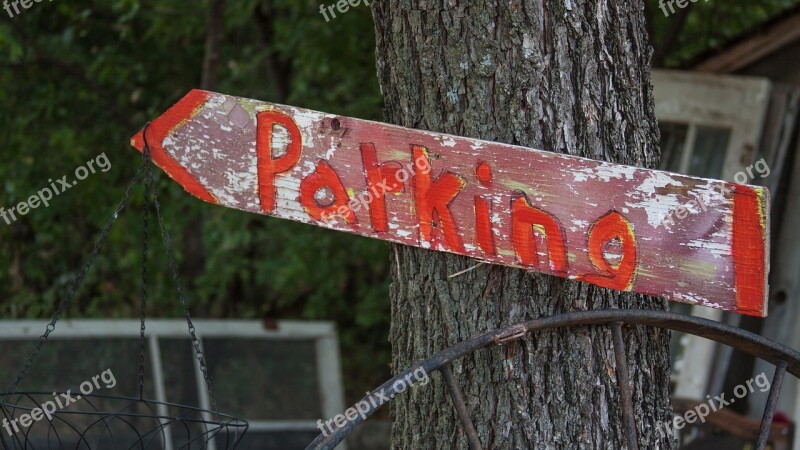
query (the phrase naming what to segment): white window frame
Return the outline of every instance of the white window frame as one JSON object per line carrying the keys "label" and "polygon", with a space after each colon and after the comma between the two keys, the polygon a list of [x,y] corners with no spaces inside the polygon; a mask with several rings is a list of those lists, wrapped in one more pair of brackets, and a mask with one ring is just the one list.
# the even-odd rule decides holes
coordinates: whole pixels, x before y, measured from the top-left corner
{"label": "white window frame", "polygon": [[[735,175],[754,162],[757,156],[771,91],[771,82],[764,78],[724,75],[680,71],[652,70],[656,117],[659,121],[688,125],[687,133],[679,171],[687,173],[695,143],[697,127],[713,127],[730,129],[731,133],[721,173],[722,180],[733,181]],[[712,366],[718,346],[715,342],[692,335],[685,335],[681,340],[683,355],[680,367],[673,368],[672,379],[676,386],[674,396],[703,400],[709,388]],[[694,316],[717,321],[722,320],[722,311],[695,304],[690,312]]]}
{"label": "white window frame", "polygon": [[[193,320],[202,349],[203,338],[285,340],[315,340],[317,376],[320,392],[320,406],[325,420],[343,412],[345,408],[338,338],[335,323],[328,322],[277,321],[274,329],[266,329],[261,321],[228,320]],[[136,320],[61,320],[48,340],[62,340],[120,338],[138,339],[140,335],[140,322]],[[152,319],[147,321],[145,335],[147,340],[155,392],[155,400],[162,403],[170,400],[166,398],[163,372],[163,364],[160,353],[159,339],[189,338],[188,326],[185,320]],[[36,342],[44,332],[49,321],[27,320],[1,320],[0,325],[0,341],[23,341]],[[313,420],[273,421],[249,421],[249,431],[318,431],[317,422]],[[212,408],[199,362],[193,355],[199,407],[207,411]],[[165,450],[173,450],[169,427],[165,427],[166,440]],[[168,416],[167,406],[159,404],[158,415]],[[208,446],[210,450],[215,450],[215,442],[211,439]],[[213,421],[209,413],[204,420]],[[338,448],[346,450],[346,446],[342,443]]]}
{"label": "white window frame", "polygon": [[683,153],[679,172],[688,172],[691,152],[694,147],[697,127],[701,126],[725,128],[732,130],[721,175],[722,179],[732,181],[734,175],[753,163],[757,154],[771,90],[771,82],[764,78],[709,74],[693,72],[654,70],[652,76],[654,90],[656,118],[660,121],[689,125],[684,149],[689,149]]}

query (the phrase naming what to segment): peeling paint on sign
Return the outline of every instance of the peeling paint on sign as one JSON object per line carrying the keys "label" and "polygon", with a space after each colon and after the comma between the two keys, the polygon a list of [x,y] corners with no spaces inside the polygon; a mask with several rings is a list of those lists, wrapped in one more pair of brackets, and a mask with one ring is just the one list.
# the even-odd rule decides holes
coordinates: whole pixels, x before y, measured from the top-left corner
{"label": "peeling paint on sign", "polygon": [[[392,242],[460,254],[484,261],[585,281],[604,287],[646,294],[764,317],[769,251],[768,222],[769,197],[766,189],[580,158],[521,147],[429,132],[195,90],[150,125],[147,135],[155,163],[193,195],[205,201],[250,212],[284,218]],[[696,198],[704,198],[703,207],[670,227],[661,226],[665,215]],[[142,132],[133,138],[134,147],[143,150]]]}

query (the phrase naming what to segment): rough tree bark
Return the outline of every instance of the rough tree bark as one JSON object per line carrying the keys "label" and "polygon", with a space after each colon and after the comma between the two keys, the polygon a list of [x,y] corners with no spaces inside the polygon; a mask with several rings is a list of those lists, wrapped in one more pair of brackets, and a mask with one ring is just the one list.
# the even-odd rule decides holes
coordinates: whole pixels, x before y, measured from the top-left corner
{"label": "rough tree bark", "polygon": [[[399,125],[521,145],[631,165],[655,168],[658,158],[658,138],[649,73],[650,48],[646,33],[642,0],[569,0],[562,2],[522,0],[382,0],[372,5],[376,24],[378,73],[386,103],[385,120]],[[626,449],[610,330],[604,327],[585,327],[570,331],[543,333],[508,346],[481,351],[455,363],[453,367],[484,447],[501,449]],[[500,326],[564,312],[605,308],[667,308],[663,300],[617,293],[577,282],[486,264],[457,277],[447,277],[476,264],[468,258],[394,245],[391,289],[393,364],[395,373],[420,359],[474,335]],[[670,439],[660,437],[655,425],[670,418],[668,332],[635,327],[625,331],[641,448],[671,448]],[[464,434],[441,381],[415,389],[393,401],[393,448],[467,448]]]}

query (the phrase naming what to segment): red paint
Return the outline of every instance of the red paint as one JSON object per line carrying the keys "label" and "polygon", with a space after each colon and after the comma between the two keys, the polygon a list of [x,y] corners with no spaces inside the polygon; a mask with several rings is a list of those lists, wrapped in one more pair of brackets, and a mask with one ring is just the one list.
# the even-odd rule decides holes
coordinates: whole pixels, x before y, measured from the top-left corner
{"label": "red paint", "polygon": [[512,238],[515,252],[521,263],[526,266],[535,267],[542,271],[537,251],[536,238],[533,231],[534,227],[543,232],[547,240],[547,248],[550,272],[554,274],[566,275],[568,268],[566,249],[566,240],[560,224],[555,217],[543,210],[531,206],[523,194],[512,200]]}
{"label": "red paint", "polygon": [[[589,282],[604,287],[624,291],[632,290],[637,264],[638,252],[636,239],[633,228],[629,221],[619,213],[612,211],[599,219],[590,227],[588,234],[588,252],[591,263],[598,270],[599,274],[589,274],[580,276],[579,280]],[[621,247],[619,262],[612,264],[605,258],[604,250],[607,245],[618,239]]]}
{"label": "red paint", "polygon": [[[427,148],[423,147],[412,145],[413,159],[416,163],[414,180],[416,207],[418,217],[420,238],[421,242],[431,243],[435,217],[438,217],[438,222],[441,226],[440,233],[444,235],[445,242],[451,251],[464,253],[465,249],[454,219],[449,209],[449,205],[466,185],[464,179],[450,172],[446,172],[433,181],[429,171],[420,171],[419,166],[430,167]],[[425,161],[424,165],[419,163],[419,161]]]}
{"label": "red paint", "polygon": [[[400,244],[458,253],[491,263],[542,271],[603,286],[763,316],[769,253],[768,219],[769,197],[766,189],[755,186],[736,188],[724,182],[664,173],[527,148],[341,117],[337,127],[332,115],[219,94],[195,91],[157,120],[148,137],[171,144],[153,149],[156,161],[194,195],[229,207],[327,227]],[[707,188],[721,193],[725,200],[696,212],[678,227],[666,228],[652,219],[653,213],[676,193],[702,194]],[[230,128],[230,110],[265,111],[250,126]],[[276,135],[286,136],[285,149],[274,149]],[[653,188],[652,177],[669,182],[662,188]],[[208,192],[226,193],[215,200]],[[437,167],[430,175],[429,158]],[[329,195],[322,199],[320,188]],[[141,148],[140,135],[134,141]]]}
{"label": "red paint", "polygon": [[[348,205],[350,199],[340,179],[336,173],[327,162],[321,161],[317,164],[315,172],[311,173],[301,181],[300,190],[300,203],[308,214],[314,219],[320,221],[328,221],[331,216],[340,216],[349,224],[353,224],[357,222],[356,216]],[[334,196],[334,201],[329,205],[323,206],[318,204],[315,197],[318,191],[325,188],[330,189]]]}
{"label": "red paint", "polygon": [[733,226],[732,249],[735,274],[736,304],[742,312],[756,313],[760,315],[765,315],[766,307],[764,302],[766,285],[766,254],[765,243],[762,237],[766,235],[766,225],[757,194],[751,187],[735,184],[733,191]]}
{"label": "red paint", "polygon": [[[257,135],[256,140],[258,181],[260,202],[263,213],[273,213],[275,206],[275,178],[277,174],[285,173],[296,165],[301,155],[302,143],[302,137],[299,129],[292,117],[275,111],[265,111],[257,113]],[[277,124],[287,130],[290,140],[285,153],[277,158],[273,158],[272,149],[272,143],[274,128]]]}
{"label": "red paint", "polygon": [[[163,147],[163,141],[172,131],[194,117],[212,94],[201,90],[193,90],[156,120],[147,127],[147,141],[150,148],[152,160],[173,179],[181,185],[188,192],[204,201],[214,204],[218,203],[216,198],[185,168],[172,157]],[[133,146],[141,152],[144,147],[143,130],[133,137]]]}
{"label": "red paint", "polygon": [[385,232],[389,231],[385,198],[386,194],[394,192],[403,192],[404,184],[398,181],[398,173],[402,170],[402,166],[397,162],[391,161],[378,165],[376,147],[371,143],[361,143],[360,147],[362,155],[362,159],[366,173],[368,183],[367,194],[371,223],[374,230],[380,232]]}
{"label": "red paint", "polygon": [[[475,207],[475,221],[476,239],[479,247],[485,255],[492,256],[496,254],[496,250],[490,216],[490,212],[491,206],[489,201],[477,195],[474,197]],[[491,187],[492,177],[490,165],[484,161],[480,161],[476,168],[476,176],[482,186],[487,187]]]}
{"label": "red paint", "polygon": [[491,166],[486,162],[484,161],[479,163],[476,169],[476,175],[481,184],[485,186],[491,186],[492,179]]}
{"label": "red paint", "polygon": [[485,255],[490,255],[492,256],[496,254],[496,250],[490,216],[490,202],[478,196],[474,196],[475,206],[475,222],[476,236],[479,247]]}

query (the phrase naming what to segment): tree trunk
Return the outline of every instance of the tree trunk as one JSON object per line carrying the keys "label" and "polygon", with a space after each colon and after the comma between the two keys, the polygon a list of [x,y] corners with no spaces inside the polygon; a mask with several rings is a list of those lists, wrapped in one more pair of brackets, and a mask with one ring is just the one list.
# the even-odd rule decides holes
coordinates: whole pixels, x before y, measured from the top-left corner
{"label": "tree trunk", "polygon": [[221,47],[221,43],[224,32],[224,24],[225,0],[210,0],[209,8],[207,16],[207,30],[201,82],[201,89],[208,90],[215,90],[218,82],[218,78]]}
{"label": "tree trunk", "polygon": [[[210,0],[206,17],[207,28],[204,55],[202,66],[200,89],[213,91],[217,89],[221,52],[221,47],[224,29],[225,0]],[[188,222],[192,225],[185,228],[181,245],[184,253],[183,272],[190,286],[195,286],[205,270],[207,257],[203,237],[204,216],[195,213],[193,218]],[[187,203],[184,209],[184,214],[192,214],[192,210]]]}
{"label": "tree trunk", "polygon": [[[385,120],[399,125],[521,145],[631,165],[655,168],[658,158],[658,136],[649,73],[650,50],[641,0],[569,0],[564,2],[477,0],[382,0],[372,5],[376,24],[378,73],[386,103]],[[455,362],[452,367],[484,447],[500,449],[626,449],[610,328],[586,327],[536,334],[510,345],[480,351]],[[586,284],[487,264],[455,277],[448,277],[476,264],[472,259],[394,244],[391,288],[393,365],[395,374],[415,362],[472,336],[502,326],[560,313],[605,308],[666,309],[664,300],[614,292]],[[657,424],[670,420],[668,331],[639,327],[625,329],[640,448],[671,448],[671,439],[659,435]],[[394,448],[450,449],[467,447],[463,430],[441,381],[400,396],[392,402]]]}

